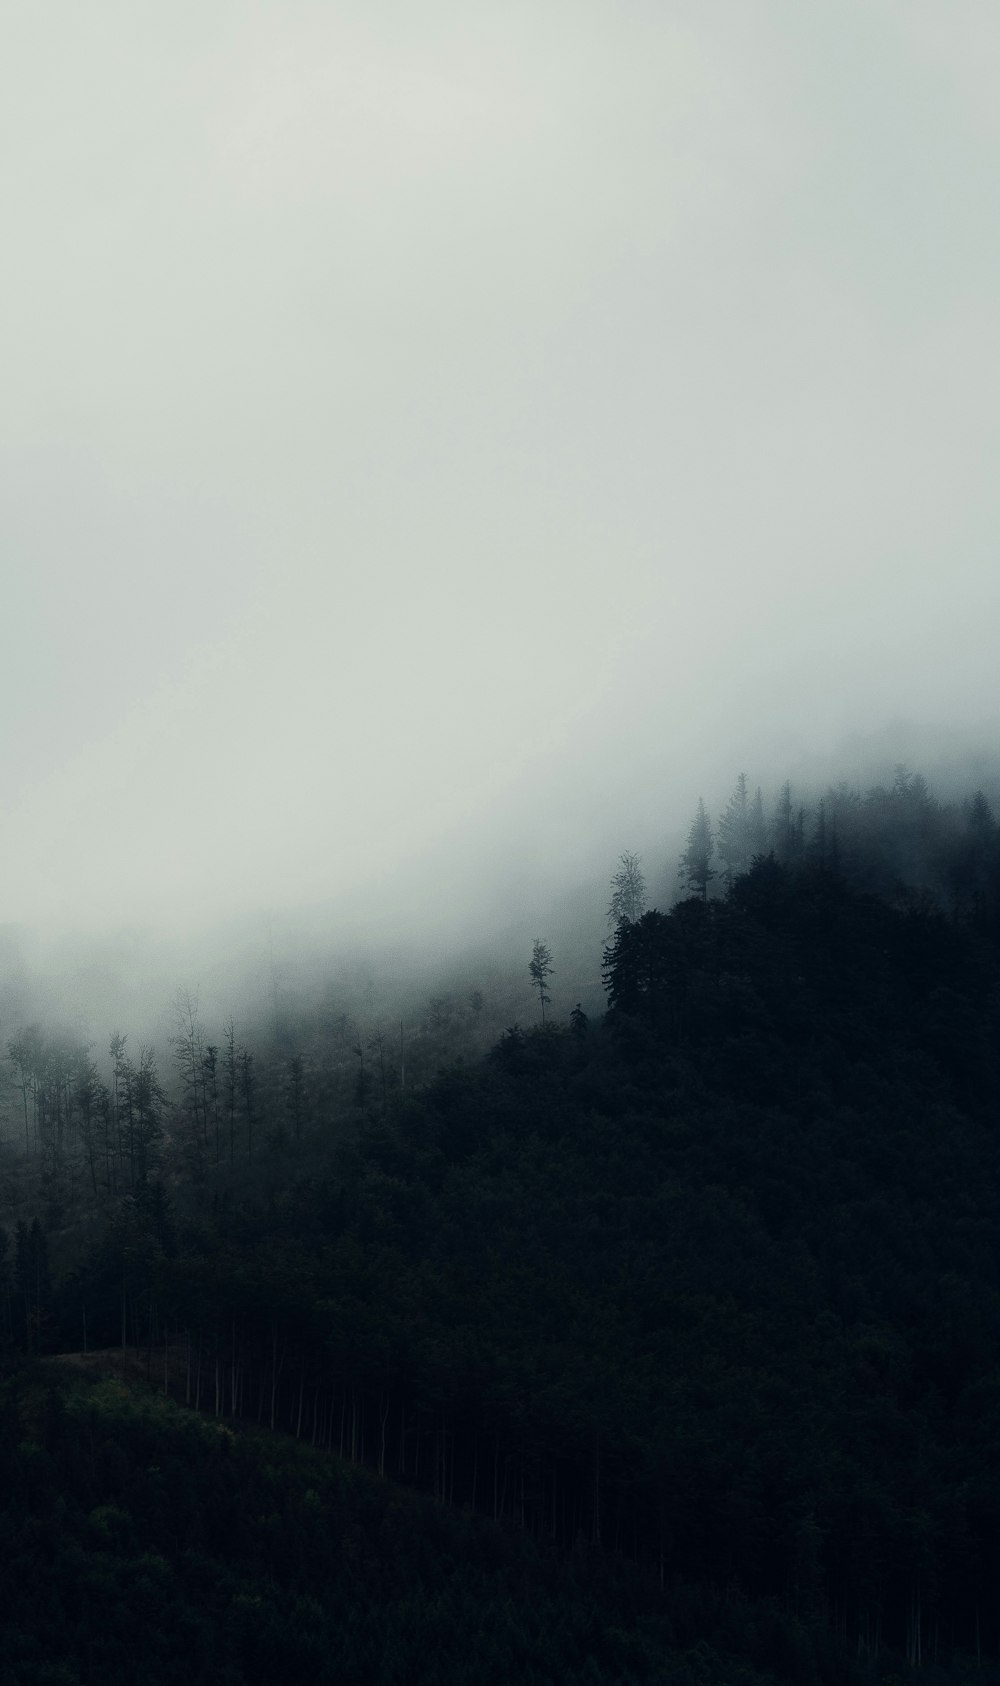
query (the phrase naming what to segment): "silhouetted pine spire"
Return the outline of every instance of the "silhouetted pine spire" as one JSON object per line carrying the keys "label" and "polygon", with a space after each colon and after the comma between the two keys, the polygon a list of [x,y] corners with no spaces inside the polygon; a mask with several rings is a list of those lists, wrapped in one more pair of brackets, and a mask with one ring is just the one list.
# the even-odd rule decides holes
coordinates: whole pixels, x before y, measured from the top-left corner
{"label": "silhouetted pine spire", "polygon": [[736,787],[718,823],[718,852],[723,861],[726,879],[729,884],[737,876],[748,871],[754,860],[768,852],[768,830],[760,788],[750,797],[745,773],[740,773]]}
{"label": "silhouetted pine spire", "polygon": [[687,846],[680,859],[679,874],[687,888],[707,901],[708,884],[718,874],[709,866],[714,849],[714,840],[710,821],[703,800],[699,799],[697,812],[689,832]]}

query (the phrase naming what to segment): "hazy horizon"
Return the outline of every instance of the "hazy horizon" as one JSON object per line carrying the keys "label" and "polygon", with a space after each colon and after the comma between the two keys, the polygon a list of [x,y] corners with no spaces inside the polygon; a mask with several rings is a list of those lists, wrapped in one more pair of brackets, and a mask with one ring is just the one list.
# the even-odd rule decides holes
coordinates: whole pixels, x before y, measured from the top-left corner
{"label": "hazy horizon", "polygon": [[389,940],[452,906],[456,931],[522,884],[539,900],[685,824],[699,795],[717,803],[741,768],[762,784],[884,754],[967,762],[1000,740],[995,674],[1000,575],[994,556],[999,247],[993,201],[1000,132],[993,87],[1000,17],[962,0],[945,17],[928,2],[711,5],[430,7],[182,4],[163,12],[102,0],[86,9],[12,5],[0,78],[6,138],[0,175],[7,230],[0,449],[7,591],[0,921],[46,934],[133,930],[163,937],[327,907],[343,928],[375,909]]}

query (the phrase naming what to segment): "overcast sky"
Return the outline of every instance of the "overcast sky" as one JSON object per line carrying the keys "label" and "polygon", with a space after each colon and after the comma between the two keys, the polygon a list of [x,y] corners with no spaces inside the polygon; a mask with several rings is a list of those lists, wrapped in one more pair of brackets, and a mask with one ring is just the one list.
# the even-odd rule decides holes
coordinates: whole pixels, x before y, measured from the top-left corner
{"label": "overcast sky", "polygon": [[1000,294],[1000,12],[992,0],[667,0],[337,4],[335,0],[4,0],[0,22],[0,424],[3,599],[0,919],[160,922],[371,889],[484,820],[507,853],[558,850],[615,806],[629,847],[629,790],[644,813],[656,777],[666,821],[694,804],[711,775],[894,721],[996,724],[1000,574],[996,555]]}

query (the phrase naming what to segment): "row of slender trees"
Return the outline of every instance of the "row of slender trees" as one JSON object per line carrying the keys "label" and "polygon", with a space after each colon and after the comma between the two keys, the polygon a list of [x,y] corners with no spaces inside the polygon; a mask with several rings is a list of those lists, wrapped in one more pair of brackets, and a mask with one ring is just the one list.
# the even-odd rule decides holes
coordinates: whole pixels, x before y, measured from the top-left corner
{"label": "row of slender trees", "polygon": [[[857,887],[882,896],[910,897],[921,892],[953,914],[982,910],[984,899],[996,894],[1000,860],[1000,829],[982,789],[959,803],[941,803],[932,794],[924,777],[899,763],[890,785],[875,785],[864,793],[843,782],[829,787],[813,806],[795,802],[790,782],[785,781],[769,811],[759,785],[752,792],[745,772],[738,776],[734,790],[715,822],[700,798],[679,862],[678,875],[684,890],[706,901],[716,880],[726,890],[758,860],[771,856],[782,866],[808,865],[840,872]],[[638,853],[624,852],[612,880],[608,923],[635,922],[646,909],[646,885]]]}
{"label": "row of slender trees", "polygon": [[95,1197],[100,1186],[109,1195],[137,1186],[156,1166],[163,1137],[166,1099],[158,1074],[155,1052],[147,1045],[141,1045],[135,1060],[128,1055],[126,1037],[116,1031],[109,1042],[110,1080],[103,1080],[91,1055],[90,1045],[78,1038],[48,1035],[33,1025],[8,1041],[8,1060],[22,1126],[24,1155],[41,1160],[47,1181],[54,1186],[74,1168],[84,1168]]}
{"label": "row of slender trees", "polygon": [[[175,1030],[169,1041],[176,1078],[174,1097],[168,1096],[153,1047],[143,1042],[133,1057],[125,1034],[115,1030],[108,1043],[106,1076],[100,1073],[90,1042],[76,1036],[45,1033],[38,1025],[21,1030],[7,1043],[7,1061],[19,1129],[11,1132],[11,1146],[21,1145],[27,1159],[40,1161],[48,1190],[84,1176],[93,1194],[112,1198],[134,1190],[160,1167],[167,1136],[191,1171],[253,1155],[257,1111],[255,1055],[237,1040],[233,1020],[226,1022],[222,1048],[206,1039],[194,998],[184,989],[175,1000]],[[302,1115],[302,1060],[292,1059],[292,1085],[296,1120]]]}
{"label": "row of slender trees", "polygon": [[[282,1054],[283,1090],[228,1029],[216,1044],[202,1030],[195,998],[179,995],[171,1044],[176,1099],[166,1104],[155,1071],[112,1038],[110,1078],[80,1087],[86,1063],[38,1043],[16,1064],[29,1152],[76,1154],[81,1200],[97,1194],[106,1218],[49,1277],[44,1228],[24,1223],[7,1242],[3,1330],[27,1351],[116,1343],[196,1408],[274,1426],[571,1548],[582,1539],[628,1552],[661,1577],[729,1584],[812,1611],[809,1621],[877,1634],[918,1650],[927,1615],[906,1626],[914,1597],[968,1646],[993,1572],[993,1501],[973,1458],[954,1476],[938,1403],[963,1384],[980,1469],[991,1468],[995,1262],[989,1246],[996,1082],[988,903],[998,832],[985,797],[948,809],[904,772],[882,793],[831,792],[808,813],[785,788],[769,814],[742,778],[716,825],[700,804],[680,873],[691,893],[671,913],[650,912],[640,856],[624,852],[612,877],[605,973],[610,1015],[591,1029],[578,1007],[566,1032],[547,1021],[553,951],[538,937],[528,966],[544,1029],[507,1033],[484,1064],[449,1069],[424,1088],[411,1078],[409,1043],[363,1037],[345,1014],[334,1032],[344,1081],[324,1091],[309,1068],[316,1129],[302,1158],[259,1154],[281,1104],[290,1122],[307,1111],[302,1060]],[[936,882],[950,913],[984,885],[968,930],[919,904],[916,919],[854,892],[846,879],[881,874],[890,885]],[[907,1482],[925,1447],[940,1466],[934,1480],[933,1556]],[[460,1016],[439,998],[430,1010],[436,1051]],[[199,1181],[203,1168],[241,1163],[245,1176]],[[947,875],[965,847],[973,889]],[[759,863],[745,878],[735,871],[737,846]]]}
{"label": "row of slender trees", "polygon": [[[855,886],[883,896],[910,899],[918,892],[958,915],[982,908],[992,898],[1000,911],[1000,831],[987,798],[980,789],[963,803],[948,806],[935,801],[923,776],[899,764],[891,786],[876,786],[863,794],[844,783],[829,788],[813,808],[794,802],[790,781],[783,783],[769,812],[759,785],[751,792],[747,774],[740,772],[733,791],[715,823],[700,798],[679,862],[677,874],[686,893],[707,902],[713,886],[726,891],[758,861],[771,857],[779,864],[795,868],[809,865],[843,874]],[[607,921],[612,931],[638,923],[649,907],[647,883],[639,852],[624,850],[611,879]],[[528,971],[538,996],[542,1025],[551,999],[547,981],[554,971],[551,949],[536,938]]]}

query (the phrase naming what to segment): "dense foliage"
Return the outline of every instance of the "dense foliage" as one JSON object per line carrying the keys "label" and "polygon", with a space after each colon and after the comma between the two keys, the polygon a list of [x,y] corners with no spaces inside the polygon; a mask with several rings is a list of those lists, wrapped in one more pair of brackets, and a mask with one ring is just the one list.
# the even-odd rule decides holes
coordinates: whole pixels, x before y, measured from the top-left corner
{"label": "dense foliage", "polygon": [[[564,1616],[524,1614],[536,1638],[481,1639],[498,1677],[553,1679],[672,1679],[699,1640],[781,1679],[847,1681],[908,1667],[997,1679],[1000,1633],[994,1589],[1000,1579],[1000,1260],[998,1252],[1000,1033],[996,828],[984,803],[936,819],[926,791],[901,778],[886,799],[900,826],[880,834],[859,799],[855,830],[824,807],[811,842],[786,803],[787,839],[710,897],[704,810],[693,832],[695,894],[672,909],[620,917],[605,954],[606,1019],[507,1031],[484,1060],[450,1065],[416,1093],[373,1079],[320,1099],[313,1066],[298,1067],[298,1106],[312,1080],[309,1126],[268,1132],[267,1071],[230,1040],[228,1088],[189,1022],[179,1050],[186,1085],[170,1125],[160,1091],[121,1071],[137,1154],[164,1128],[162,1167],[129,1164],[122,1107],[108,1109],[108,1156],[124,1140],[115,1175],[93,1176],[101,1225],[72,1249],[57,1223],[23,1223],[8,1254],[7,1340],[15,1350],[127,1345],[176,1397],[208,1414],[286,1431],[302,1455],[362,1463],[388,1481],[361,1487],[378,1511],[402,1485],[423,1489],[468,1537],[436,1535],[432,1551],[475,1556],[473,1515],[506,1532],[510,1565],[549,1563]],[[589,1676],[577,1636],[543,1665],[542,1627],[578,1634],[581,1562],[611,1564],[629,1590],[634,1651],[609,1658],[594,1639]],[[724,837],[736,860],[741,812],[757,837],[763,821],[743,782]],[[331,1655],[325,1593],[305,1574],[288,1596],[317,1600],[323,1655]],[[170,1431],[218,1457],[219,1438],[176,1415]],[[243,1515],[213,1548],[236,1565],[248,1525]],[[460,1583],[456,1597],[491,1607],[499,1583]],[[437,1679],[424,1665],[396,1674],[369,1660],[367,1679]],[[738,1679],[737,1665],[702,1658],[703,1679]],[[64,1435],[92,1409],[77,1400],[59,1417]],[[121,1506],[102,1475],[87,1503]],[[909,836],[911,879],[890,877]],[[272,1623],[252,1591],[246,1622]],[[226,1163],[239,1118],[240,1142],[258,1145]],[[969,877],[950,869],[965,848]]]}
{"label": "dense foliage", "polygon": [[230,1430],[113,1379],[85,1378],[41,1366],[8,1382],[1,1392],[0,1580],[5,1618],[0,1666],[1,1686],[273,1686],[274,1681],[420,1683],[455,1686],[472,1678],[500,1686],[515,1678],[532,1686],[595,1686],[660,1681],[672,1686],[703,1686],[724,1676],[736,1686],[767,1686],[767,1677],[697,1641],[679,1650],[673,1636],[693,1626],[690,1613],[675,1622],[614,1563],[589,1553],[567,1558],[488,1523],[406,1495],[367,1473],[277,1438]]}

